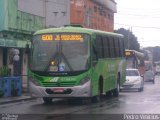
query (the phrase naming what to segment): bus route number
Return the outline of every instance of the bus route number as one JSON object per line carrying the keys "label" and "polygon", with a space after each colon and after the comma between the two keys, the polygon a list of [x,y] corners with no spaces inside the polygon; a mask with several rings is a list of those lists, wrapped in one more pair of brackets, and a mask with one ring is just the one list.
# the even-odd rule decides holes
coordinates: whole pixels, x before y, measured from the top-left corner
{"label": "bus route number", "polygon": [[53,36],[51,35],[42,35],[42,40],[45,41],[49,41],[53,40]]}

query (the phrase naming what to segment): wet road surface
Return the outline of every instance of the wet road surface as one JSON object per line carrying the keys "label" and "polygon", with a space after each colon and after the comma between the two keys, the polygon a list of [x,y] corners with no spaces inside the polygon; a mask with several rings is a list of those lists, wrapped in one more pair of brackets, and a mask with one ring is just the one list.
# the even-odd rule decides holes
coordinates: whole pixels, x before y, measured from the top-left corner
{"label": "wet road surface", "polygon": [[[82,104],[74,102],[72,103],[68,103],[67,101],[61,100],[57,102],[53,102],[53,104],[49,105],[45,105],[41,99],[34,100],[8,104],[0,105],[0,113],[3,114],[20,114],[24,115],[25,114],[29,116],[30,115],[34,115],[35,117],[39,116],[40,118],[36,120],[44,119],[48,119],[47,120],[55,118],[52,115],[58,116],[59,119],[62,119],[68,117],[68,116],[73,114],[78,115],[83,115],[87,114],[92,115],[96,115],[116,114],[160,114],[160,76],[156,76],[156,79],[155,84],[149,83],[145,83],[144,86],[144,91],[140,92],[136,91],[126,91],[120,92],[120,94],[118,98],[107,98],[103,97],[103,99],[98,103],[94,103]],[[35,120],[37,118],[31,117]]]}

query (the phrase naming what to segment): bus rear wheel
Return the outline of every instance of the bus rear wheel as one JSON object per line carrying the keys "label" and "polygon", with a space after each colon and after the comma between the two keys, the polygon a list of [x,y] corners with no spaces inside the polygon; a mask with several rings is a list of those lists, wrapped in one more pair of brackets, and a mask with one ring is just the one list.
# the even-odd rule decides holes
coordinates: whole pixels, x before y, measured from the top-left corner
{"label": "bus rear wheel", "polygon": [[52,102],[52,98],[48,97],[43,97],[44,104],[51,104]]}
{"label": "bus rear wheel", "polygon": [[120,88],[120,77],[118,76],[117,82],[117,86],[113,91],[113,95],[114,97],[118,97],[119,96]]}

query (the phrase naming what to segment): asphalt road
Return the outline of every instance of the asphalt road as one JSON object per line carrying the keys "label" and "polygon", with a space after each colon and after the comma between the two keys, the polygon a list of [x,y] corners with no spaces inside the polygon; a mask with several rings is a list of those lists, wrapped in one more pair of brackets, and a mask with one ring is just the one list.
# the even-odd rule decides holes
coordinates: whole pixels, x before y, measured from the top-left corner
{"label": "asphalt road", "polygon": [[[136,91],[126,91],[120,92],[120,94],[118,98],[105,98],[105,97],[98,103],[91,103],[81,104],[76,102],[68,103],[67,101],[63,100],[53,102],[53,104],[49,105],[45,105],[41,99],[26,101],[22,101],[22,102],[0,105],[0,113],[2,114],[1,118],[5,117],[9,117],[7,115],[11,115],[10,117],[18,117],[19,119],[26,120],[30,117],[32,117],[28,119],[39,120],[51,120],[56,117],[57,118],[61,120],[66,119],[72,119],[71,115],[75,115],[76,119],[81,117],[84,116],[87,120],[90,119],[85,116],[89,115],[89,117],[97,118],[92,116],[96,115],[99,117],[104,115],[106,117],[105,115],[122,115],[119,117],[121,117],[127,114],[160,114],[160,76],[156,76],[156,79],[155,84],[151,83],[145,83],[144,86],[144,91],[140,92]],[[160,119],[159,115],[157,119]],[[14,116],[14,115],[18,115],[19,116]]]}

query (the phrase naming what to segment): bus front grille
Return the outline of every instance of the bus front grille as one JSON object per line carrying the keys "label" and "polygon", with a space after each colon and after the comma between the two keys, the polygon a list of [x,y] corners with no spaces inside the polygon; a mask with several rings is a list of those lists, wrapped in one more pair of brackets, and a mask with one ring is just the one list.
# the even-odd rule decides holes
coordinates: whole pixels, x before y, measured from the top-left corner
{"label": "bus front grille", "polygon": [[72,81],[68,82],[42,82],[42,85],[45,87],[71,87],[75,85],[76,85],[76,81]]}

